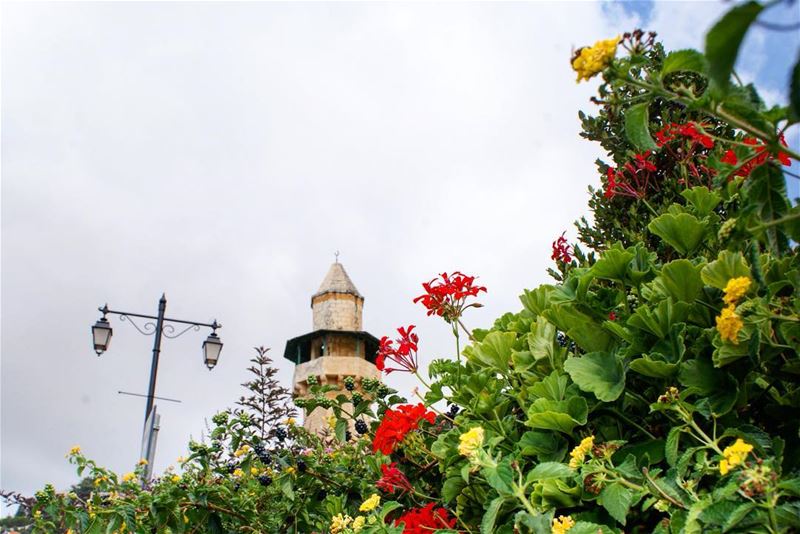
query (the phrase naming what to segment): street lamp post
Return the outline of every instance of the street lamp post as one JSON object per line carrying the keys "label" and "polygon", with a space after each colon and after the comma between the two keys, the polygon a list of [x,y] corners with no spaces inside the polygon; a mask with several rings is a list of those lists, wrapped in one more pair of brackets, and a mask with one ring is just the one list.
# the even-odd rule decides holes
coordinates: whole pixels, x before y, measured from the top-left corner
{"label": "street lamp post", "polygon": [[[162,294],[158,307],[158,314],[154,316],[112,310],[106,305],[97,309],[104,314],[92,328],[94,349],[98,356],[107,351],[113,332],[106,316],[110,314],[120,316],[120,320],[128,321],[143,335],[154,335],[154,340],[143,432],[142,458],[148,461],[145,471],[145,480],[149,479],[152,469],[152,462],[155,451],[155,432],[158,428],[158,417],[155,412],[154,400],[159,358],[161,350],[162,337],[174,339],[191,330],[199,331],[201,327],[211,327],[212,331],[203,344],[204,363],[210,371],[217,363],[223,345],[215,331],[223,326],[215,321],[206,323],[169,318],[165,317],[167,298]],[[140,327],[132,318],[149,320]],[[177,331],[173,324],[187,325],[183,330]]]}

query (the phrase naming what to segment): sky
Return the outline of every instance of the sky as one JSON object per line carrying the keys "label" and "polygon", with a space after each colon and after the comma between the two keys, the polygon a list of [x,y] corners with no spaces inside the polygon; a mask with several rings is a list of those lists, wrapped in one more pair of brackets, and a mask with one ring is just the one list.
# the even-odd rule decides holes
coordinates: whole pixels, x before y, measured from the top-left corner
{"label": "sky", "polygon": [[[240,397],[254,345],[271,347],[282,383],[290,388],[293,366],[281,357],[286,340],[311,331],[310,300],[339,250],[340,260],[365,299],[364,328],[379,338],[401,325],[417,324],[422,362],[453,356],[454,345],[447,326],[410,301],[437,272],[457,270],[476,275],[489,291],[464,320],[471,327],[487,327],[505,311],[518,311],[521,290],[546,282],[551,242],[564,231],[574,240],[573,221],[586,213],[587,186],[600,184],[593,162],[603,155],[599,147],[579,137],[578,110],[594,111],[589,101],[598,81],[578,85],[568,63],[573,49],[639,26],[657,32],[668,48],[702,47],[702,35],[727,8],[722,2],[619,3],[6,3],[2,4],[2,186],[0,487],[29,494],[49,482],[64,490],[79,479],[63,456],[76,444],[100,464],[125,473],[138,459],[145,399],[120,395],[118,390],[146,394],[152,339],[113,317],[113,344],[100,358],[92,351],[90,327],[99,317],[97,306],[155,315],[159,297],[166,292],[168,317],[223,324],[221,363],[210,373],[203,364],[201,346],[208,331],[192,332],[163,343],[157,394],[182,403],[157,402],[162,417],[155,471],[160,472],[185,452],[190,435],[199,439],[208,418]],[[758,83],[768,103],[786,102],[788,71],[799,47],[799,35],[752,30],[738,69],[743,78]],[[409,395],[414,382],[394,374],[387,382]],[[798,196],[798,180],[788,180],[792,196]],[[797,148],[797,128],[787,138]],[[793,16],[787,8],[775,20]]]}

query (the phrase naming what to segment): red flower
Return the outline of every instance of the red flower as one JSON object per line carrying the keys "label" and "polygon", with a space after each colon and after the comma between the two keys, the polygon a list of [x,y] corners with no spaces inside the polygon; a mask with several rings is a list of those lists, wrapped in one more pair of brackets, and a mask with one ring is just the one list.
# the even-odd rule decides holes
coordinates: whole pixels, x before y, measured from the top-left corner
{"label": "red flower", "polygon": [[396,410],[388,409],[376,431],[373,443],[373,452],[381,451],[385,456],[391,454],[396,446],[400,443],[409,432],[418,428],[420,421],[425,420],[432,424],[435,418],[434,413],[426,410],[424,404],[420,403],[416,405],[399,405]]}
{"label": "red flower", "polygon": [[720,160],[723,163],[736,166],[738,163],[738,161],[735,151],[728,149]]}
{"label": "red flower", "polygon": [[698,143],[708,149],[714,148],[714,142],[711,137],[698,131],[696,123],[690,122],[685,124],[670,123],[665,126],[655,134],[658,146],[661,147],[675,140],[680,136],[690,139],[694,143]]}
{"label": "red flower", "polygon": [[611,167],[606,170],[605,198],[612,198],[618,195],[639,199],[644,198],[649,189],[656,188],[656,183],[653,179],[652,173],[657,171],[656,165],[650,160],[651,152],[647,151],[640,154],[635,154],[633,159],[627,162],[618,169]]}
{"label": "red flower", "polygon": [[440,529],[450,529],[455,527],[456,523],[456,519],[451,517],[446,509],[441,508],[434,509],[435,503],[430,503],[424,507],[410,510],[395,520],[394,526],[404,525],[403,534],[428,534]]}
{"label": "red flower", "polygon": [[[388,374],[394,371],[399,371],[416,372],[418,365],[417,360],[418,338],[417,334],[413,333],[414,325],[410,325],[408,328],[401,327],[397,329],[400,337],[393,341],[386,336],[382,337],[376,359],[375,364],[379,371],[384,371]],[[387,358],[401,366],[398,368],[385,368],[385,361]],[[398,344],[397,348],[393,347],[395,342]]]}
{"label": "red flower", "polygon": [[551,259],[568,264],[572,261],[572,248],[564,237],[565,231],[557,240],[552,243],[552,252]]}
{"label": "red flower", "polygon": [[376,482],[376,486],[384,492],[393,494],[396,490],[400,490],[402,494],[413,490],[413,488],[407,477],[400,470],[396,468],[396,462],[392,462],[391,464],[385,464],[381,465],[382,477]]}
{"label": "red flower", "polygon": [[609,313],[608,318],[611,321],[616,321],[617,317],[616,313],[613,311]]}
{"label": "red flower", "polygon": [[[741,168],[736,171],[735,175],[739,176],[746,177],[757,167],[771,160],[774,161],[776,160],[785,166],[791,166],[791,161],[788,154],[780,151],[776,154],[770,153],[768,147],[764,144],[760,143],[758,139],[748,136],[743,139],[742,142],[753,147],[756,152],[751,157],[747,158],[747,162],[743,164]],[[784,136],[780,134],[779,141],[783,146],[787,146]]]}
{"label": "red flower", "polygon": [[441,281],[438,277],[422,285],[426,293],[412,300],[415,303],[420,302],[428,309],[427,316],[435,314],[442,317],[448,322],[458,319],[466,308],[473,307],[480,307],[480,303],[465,304],[467,297],[476,297],[480,291],[486,292],[486,287],[474,285],[475,277],[465,275],[457,271],[450,274],[441,273]]}

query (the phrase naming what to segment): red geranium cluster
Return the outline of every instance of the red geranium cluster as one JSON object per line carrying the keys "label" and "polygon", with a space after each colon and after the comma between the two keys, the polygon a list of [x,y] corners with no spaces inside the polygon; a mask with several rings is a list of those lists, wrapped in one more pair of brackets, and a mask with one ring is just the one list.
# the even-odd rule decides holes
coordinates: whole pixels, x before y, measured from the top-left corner
{"label": "red geranium cluster", "polygon": [[569,264],[572,260],[572,247],[568,243],[564,232],[557,240],[552,243],[552,252],[551,259]]}
{"label": "red geranium cluster", "polygon": [[457,319],[467,307],[481,307],[477,302],[465,306],[466,298],[477,296],[480,291],[486,292],[486,288],[474,285],[475,277],[465,275],[456,271],[451,274],[443,273],[438,277],[427,283],[422,283],[425,293],[414,299],[414,303],[421,302],[428,309],[427,316],[435,314],[442,317],[449,322]]}
{"label": "red geranium cluster", "polygon": [[451,517],[446,509],[442,508],[434,508],[436,503],[430,503],[424,507],[410,510],[395,520],[394,526],[398,526],[402,523],[404,526],[403,534],[429,534],[434,531],[441,529],[450,529],[455,527],[456,523],[456,519]]}
{"label": "red geranium cluster", "polygon": [[[776,160],[785,166],[791,166],[791,161],[787,153],[778,151],[777,155],[770,152],[765,144],[760,143],[758,139],[747,136],[741,142],[751,146],[755,150],[755,154],[738,169],[734,174],[736,176],[746,177],[757,167],[771,160]],[[728,149],[720,160],[723,163],[735,166],[739,164],[735,151]],[[781,134],[778,139],[783,146],[787,146],[784,136]]]}
{"label": "red geranium cluster", "polygon": [[[657,145],[660,147],[682,137],[690,140],[694,143],[698,143],[708,149],[714,148],[714,140],[709,136],[698,131],[696,123],[690,122],[685,124],[670,123],[666,125],[655,134]],[[701,127],[706,126],[701,123]]]}
{"label": "red geranium cluster", "polygon": [[605,198],[612,198],[617,195],[621,195],[639,199],[644,198],[649,188],[658,188],[653,175],[657,170],[657,166],[650,160],[651,150],[640,154],[636,154],[633,159],[627,162],[618,169],[609,166],[607,173],[607,181],[604,194]]}
{"label": "red geranium cluster", "polygon": [[[411,325],[406,328],[402,327],[396,329],[401,336],[393,341],[384,335],[380,341],[379,349],[376,358],[375,364],[378,370],[384,371],[388,374],[394,371],[399,371],[416,372],[418,365],[417,366],[418,335],[412,332],[415,326]],[[385,361],[387,358],[400,366],[399,368],[385,368]],[[396,341],[397,347],[393,347]]]}
{"label": "red geranium cluster", "polygon": [[376,431],[373,443],[373,452],[379,451],[385,455],[391,454],[396,446],[403,440],[408,433],[418,428],[420,421],[425,420],[432,424],[435,419],[435,414],[427,410],[423,404],[419,403],[418,405],[400,405],[395,410],[387,409],[381,422]]}
{"label": "red geranium cluster", "polygon": [[393,463],[381,465],[382,477],[376,482],[376,486],[384,492],[393,494],[396,490],[400,490],[401,493],[409,492],[413,490],[411,483],[403,472],[396,468],[396,462],[391,462]]}

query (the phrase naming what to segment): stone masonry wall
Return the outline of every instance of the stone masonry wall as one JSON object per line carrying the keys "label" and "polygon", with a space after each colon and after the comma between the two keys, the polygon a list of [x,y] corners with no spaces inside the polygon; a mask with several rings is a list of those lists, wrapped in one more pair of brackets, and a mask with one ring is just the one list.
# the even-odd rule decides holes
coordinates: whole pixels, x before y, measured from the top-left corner
{"label": "stone masonry wall", "polygon": [[327,293],[316,297],[312,300],[313,322],[313,330],[328,329],[332,330],[361,331],[362,323],[363,299],[354,295],[345,293]]}

